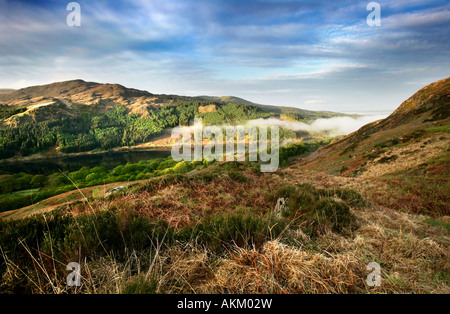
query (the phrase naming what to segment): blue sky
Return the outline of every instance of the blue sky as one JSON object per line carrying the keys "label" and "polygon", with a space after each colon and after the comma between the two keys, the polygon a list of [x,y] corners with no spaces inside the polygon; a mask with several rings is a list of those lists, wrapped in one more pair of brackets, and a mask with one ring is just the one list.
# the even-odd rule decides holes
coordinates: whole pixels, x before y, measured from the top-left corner
{"label": "blue sky", "polygon": [[366,22],[368,1],[343,1],[205,0],[129,0],[125,1],[79,0],[81,8],[81,27],[69,27],[66,22],[68,1],[53,0],[45,1],[0,0],[0,88],[17,88],[79,78],[89,81],[120,84],[153,92],[194,96],[199,95],[235,95],[258,103],[298,107],[307,109],[349,112],[394,110],[399,104],[424,85],[449,76],[450,62],[450,2],[441,0],[400,0],[378,1],[381,7],[381,27],[369,27]]}

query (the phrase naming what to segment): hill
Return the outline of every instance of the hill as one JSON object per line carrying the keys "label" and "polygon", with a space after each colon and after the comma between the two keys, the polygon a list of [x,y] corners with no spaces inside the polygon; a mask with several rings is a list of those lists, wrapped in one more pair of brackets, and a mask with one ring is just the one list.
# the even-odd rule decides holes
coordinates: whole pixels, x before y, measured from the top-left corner
{"label": "hill", "polygon": [[250,120],[276,116],[306,122],[322,117],[328,117],[327,113],[303,111],[298,108],[288,112],[283,108],[261,106],[236,97],[217,98],[213,97],[189,97],[173,95],[159,95],[144,91],[129,88],[116,84],[103,84],[78,80],[74,80],[45,85],[29,87],[0,94],[0,159],[9,158],[18,158],[51,150],[51,154],[87,152],[96,149],[108,150],[113,148],[134,146],[151,141],[168,129],[180,125],[188,125],[196,117],[202,118],[204,124],[215,125],[238,123]]}
{"label": "hill", "polygon": [[236,103],[250,105],[259,105],[250,101],[245,100],[245,99],[233,96],[199,96],[195,98],[197,98],[202,99],[208,101],[216,102],[229,103]]}
{"label": "hill", "polygon": [[[268,113],[281,114],[292,113],[301,115],[301,119],[313,120],[322,117],[341,116],[345,114],[326,112],[317,112],[304,110],[296,108],[259,105],[240,98],[231,96],[223,97],[205,96],[193,97],[170,95],[153,94],[149,92],[125,87],[118,84],[104,84],[79,80],[72,80],[45,85],[28,87],[17,90],[4,89],[0,94],[0,104],[16,107],[30,109],[50,103],[57,103],[63,115],[72,109],[77,112],[103,113],[113,109],[116,105],[121,105],[127,108],[128,113],[135,114],[145,118],[151,117],[149,111],[160,107],[180,104],[180,102],[199,102],[208,105],[215,102],[219,105],[230,104],[239,104],[260,109]],[[15,116],[4,124],[15,126],[21,123],[21,121],[15,121]],[[46,118],[44,114],[38,121],[34,116],[33,121],[39,122]],[[29,111],[25,111],[23,115],[28,115]],[[28,122],[31,119],[24,119]],[[51,114],[47,119],[51,119]]]}
{"label": "hill", "polygon": [[34,86],[12,91],[8,93],[0,93],[0,104],[11,106],[28,108],[48,102],[58,101],[68,108],[73,108],[78,111],[88,111],[92,113],[104,112],[113,109],[115,105],[125,105],[131,113],[136,113],[145,116],[148,106],[159,106],[172,103],[168,97],[156,96],[148,92],[135,89],[126,88],[118,84],[103,84],[91,82],[86,82],[82,80],[68,81],[39,86]]}
{"label": "hill", "polygon": [[[450,77],[431,84],[423,88],[401,104],[391,115],[384,119],[369,124],[339,141],[324,147],[306,158],[302,159],[299,163],[303,169],[313,169],[347,177],[376,178],[390,183],[392,189],[395,185],[396,193],[403,194],[405,199],[410,199],[408,203],[417,201],[415,207],[417,211],[430,211],[443,210],[448,213],[448,180],[450,172],[450,155],[449,151],[450,137]],[[380,197],[387,196],[382,193]]]}
{"label": "hill", "polygon": [[0,88],[0,94],[9,93],[13,92],[14,91],[16,90],[12,89],[8,89]]}
{"label": "hill", "polygon": [[313,120],[321,118],[327,118],[347,116],[357,116],[355,115],[351,115],[334,112],[326,111],[312,111],[293,107],[264,105],[251,102],[241,98],[232,96],[224,96],[220,97],[212,96],[198,96],[197,98],[210,101],[225,103],[233,103],[244,104],[252,106],[257,107],[267,112],[275,113],[280,115],[284,115],[287,117],[291,117],[295,120]]}

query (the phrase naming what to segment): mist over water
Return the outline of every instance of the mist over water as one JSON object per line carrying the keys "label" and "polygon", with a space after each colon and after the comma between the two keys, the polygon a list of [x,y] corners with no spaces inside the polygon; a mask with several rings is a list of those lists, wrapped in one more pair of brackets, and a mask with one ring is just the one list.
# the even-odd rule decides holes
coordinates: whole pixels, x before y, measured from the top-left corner
{"label": "mist over water", "polygon": [[250,120],[247,125],[261,126],[266,125],[275,125],[289,129],[293,131],[308,131],[310,132],[327,131],[334,135],[346,135],[358,130],[363,126],[374,121],[386,118],[390,113],[384,113],[382,114],[375,114],[363,115],[357,118],[349,117],[335,117],[327,119],[318,119],[309,124],[298,122],[287,121],[274,118]]}

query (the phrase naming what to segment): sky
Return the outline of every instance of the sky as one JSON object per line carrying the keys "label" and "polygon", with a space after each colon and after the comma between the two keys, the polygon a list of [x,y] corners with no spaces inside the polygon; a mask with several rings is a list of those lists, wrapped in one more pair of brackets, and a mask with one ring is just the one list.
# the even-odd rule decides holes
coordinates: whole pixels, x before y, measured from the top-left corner
{"label": "sky", "polygon": [[69,26],[66,20],[71,11],[67,10],[68,1],[54,0],[42,1],[0,0],[0,88],[17,88],[75,79],[105,83],[115,83],[160,94],[228,96],[233,95],[261,104],[289,106],[312,110],[325,110],[343,112],[391,112],[423,86],[449,76],[450,62],[450,2],[446,0],[399,0],[377,1],[381,9],[381,26],[369,26],[366,20],[371,11],[367,10],[368,1],[342,0],[338,1],[212,0],[130,0],[123,1],[83,0],[76,1],[81,7],[81,26]]}

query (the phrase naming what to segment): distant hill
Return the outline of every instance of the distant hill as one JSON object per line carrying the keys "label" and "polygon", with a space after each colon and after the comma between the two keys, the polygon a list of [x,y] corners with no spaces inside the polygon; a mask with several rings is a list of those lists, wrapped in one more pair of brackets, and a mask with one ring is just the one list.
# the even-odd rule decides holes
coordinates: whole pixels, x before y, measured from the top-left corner
{"label": "distant hill", "polygon": [[358,116],[356,115],[350,115],[341,113],[326,111],[312,111],[293,107],[279,106],[265,105],[254,103],[238,97],[230,96],[224,96],[220,97],[214,96],[198,96],[197,98],[214,102],[231,103],[244,104],[257,107],[267,112],[271,112],[276,113],[282,115],[296,115],[304,118],[308,120],[312,120],[320,118],[328,118],[346,116]]}
{"label": "distant hill", "polygon": [[7,93],[0,93],[0,104],[11,106],[31,108],[44,104],[57,102],[64,115],[64,111],[79,111],[87,110],[90,112],[104,112],[114,108],[115,105],[124,105],[133,113],[145,115],[146,107],[150,105],[160,105],[160,97],[156,97],[151,93],[134,89],[126,88],[117,84],[103,84],[91,82],[86,82],[82,80],[74,80],[72,81],[60,82],[46,85],[29,87],[17,90]]}
{"label": "distant hill", "polygon": [[195,98],[197,98],[208,101],[216,102],[231,103],[243,104],[252,105],[257,105],[257,104],[238,97],[232,96],[199,96]]}
{"label": "distant hill", "polygon": [[8,89],[0,88],[0,94],[9,93],[16,91],[13,89]]}
{"label": "distant hill", "polygon": [[22,104],[27,104],[37,98],[67,98],[75,101],[77,100],[86,104],[93,103],[101,99],[113,99],[118,100],[145,97],[152,97],[151,93],[134,89],[126,88],[117,84],[103,84],[91,82],[86,82],[82,80],[74,80],[70,81],[60,82],[45,85],[28,87],[13,91],[0,96],[0,102],[6,102],[13,105]]}
{"label": "distant hill", "polygon": [[[79,80],[70,80],[72,81],[59,82],[45,85],[28,87],[17,90],[4,90],[0,94],[0,104],[10,106],[26,108],[26,110],[6,123],[13,126],[21,123],[35,121],[37,116],[41,119],[51,119],[57,116],[72,116],[78,112],[101,113],[114,109],[115,105],[122,105],[126,107],[129,113],[134,113],[145,118],[149,118],[149,110],[183,102],[201,102],[223,104],[241,104],[279,115],[288,115],[299,120],[313,120],[319,118],[327,118],[335,116],[343,116],[343,114],[328,112],[319,112],[304,110],[296,108],[271,106],[256,104],[241,98],[231,96],[223,97],[206,96],[192,97],[185,96],[153,94],[149,92],[125,87],[118,84],[104,84]],[[34,110],[37,106],[41,114],[36,116]],[[47,117],[45,113],[47,109],[51,111]]]}

